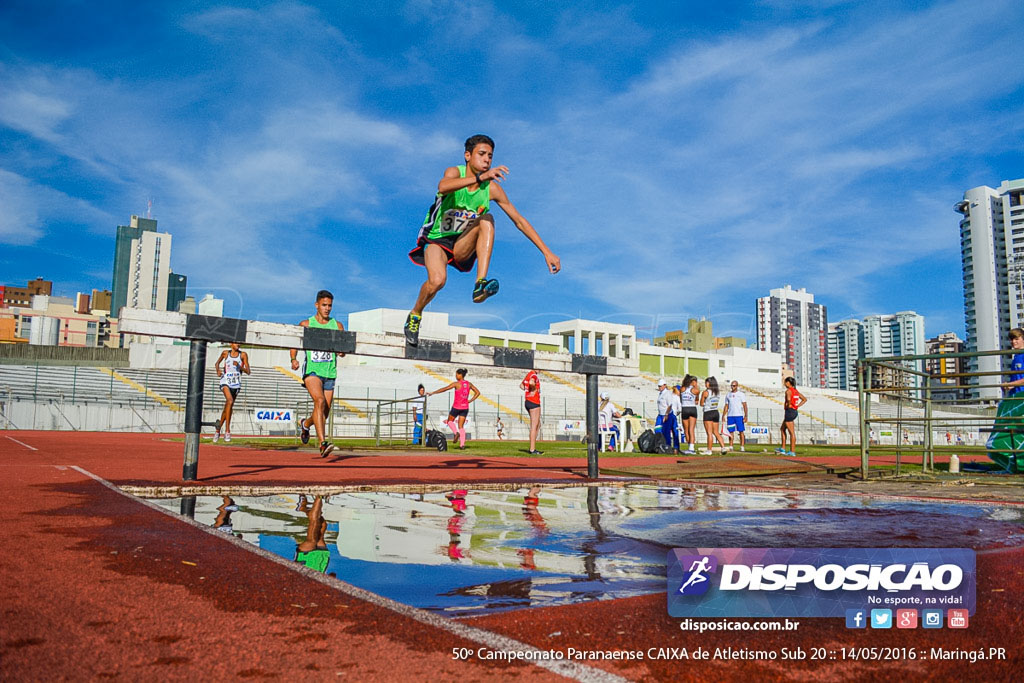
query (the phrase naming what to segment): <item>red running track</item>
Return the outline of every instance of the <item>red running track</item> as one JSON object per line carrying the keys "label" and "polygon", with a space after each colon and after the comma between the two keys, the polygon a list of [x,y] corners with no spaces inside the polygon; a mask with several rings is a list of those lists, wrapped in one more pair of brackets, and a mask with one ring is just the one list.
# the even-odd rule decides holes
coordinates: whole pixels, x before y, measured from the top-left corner
{"label": "red running track", "polygon": [[[557,675],[532,664],[482,660],[452,661],[452,647],[481,648],[480,642],[341,590],[339,585],[289,567],[116,492],[70,465],[116,483],[179,484],[182,446],[153,436],[7,431],[0,438],[0,491],[6,504],[0,514],[0,581],[3,585],[0,674],[3,680],[124,678],[174,680],[302,677],[313,681],[357,676],[365,680],[424,679],[448,680],[551,679]],[[949,680],[957,676],[981,680],[1013,680],[1024,668],[1020,644],[1024,635],[1024,612],[1019,607],[1019,592],[1024,583],[1024,549],[1014,548],[978,552],[978,609],[967,631],[849,631],[837,620],[803,620],[797,633],[685,633],[666,613],[663,595],[501,613],[465,622],[488,633],[505,635],[538,648],[616,649],[744,647],[754,649],[903,646],[962,649],[1006,647],[1009,661],[969,663],[962,661],[809,661],[787,662],[645,660],[641,662],[597,662],[590,665],[634,680]],[[324,463],[312,453],[203,447],[200,459],[200,483],[247,484],[329,484],[365,482],[579,481],[561,467],[580,468],[583,463],[506,458],[457,463],[455,458],[374,456]],[[584,669],[575,676],[595,678]]]}

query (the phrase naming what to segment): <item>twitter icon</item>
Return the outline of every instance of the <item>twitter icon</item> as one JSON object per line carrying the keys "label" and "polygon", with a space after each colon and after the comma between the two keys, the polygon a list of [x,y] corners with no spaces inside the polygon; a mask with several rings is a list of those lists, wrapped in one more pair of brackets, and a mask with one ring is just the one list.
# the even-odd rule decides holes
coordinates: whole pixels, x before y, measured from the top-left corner
{"label": "twitter icon", "polygon": [[871,624],[872,628],[881,629],[888,629],[892,628],[892,611],[889,609],[871,609]]}

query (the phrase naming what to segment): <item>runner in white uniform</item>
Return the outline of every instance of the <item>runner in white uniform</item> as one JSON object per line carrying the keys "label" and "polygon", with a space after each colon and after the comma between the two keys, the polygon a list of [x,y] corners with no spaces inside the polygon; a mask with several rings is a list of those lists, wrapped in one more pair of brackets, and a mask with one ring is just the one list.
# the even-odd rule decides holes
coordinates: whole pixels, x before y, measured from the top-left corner
{"label": "runner in white uniform", "polygon": [[225,442],[231,442],[230,428],[233,406],[241,387],[241,373],[251,374],[247,353],[240,351],[238,343],[232,343],[229,350],[224,350],[214,365],[220,379],[219,384],[221,390],[225,397],[225,405],[220,418],[217,422],[217,430],[212,442],[217,443],[223,429]]}

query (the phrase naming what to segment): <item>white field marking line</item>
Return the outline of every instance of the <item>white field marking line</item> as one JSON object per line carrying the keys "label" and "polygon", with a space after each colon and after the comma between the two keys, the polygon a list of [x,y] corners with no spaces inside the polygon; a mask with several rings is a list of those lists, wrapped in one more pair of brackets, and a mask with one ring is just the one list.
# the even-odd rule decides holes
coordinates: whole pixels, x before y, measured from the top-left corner
{"label": "white field marking line", "polygon": [[38,449],[16,439],[12,437],[5,435],[7,439],[9,439],[20,445],[33,451],[38,451]]}
{"label": "white field marking line", "polygon": [[177,520],[191,525],[220,540],[233,543],[237,546],[352,597],[392,611],[421,623],[446,631],[464,639],[483,645],[494,651],[520,651],[527,654],[523,659],[512,659],[508,661],[530,663],[565,677],[583,683],[628,683],[626,678],[570,660],[547,660],[538,658],[546,651],[505,636],[444,618],[423,610],[406,605],[312,570],[234,537],[230,537],[192,519],[174,513],[147,500],[130,495],[104,479],[78,466],[69,466],[117,493]]}

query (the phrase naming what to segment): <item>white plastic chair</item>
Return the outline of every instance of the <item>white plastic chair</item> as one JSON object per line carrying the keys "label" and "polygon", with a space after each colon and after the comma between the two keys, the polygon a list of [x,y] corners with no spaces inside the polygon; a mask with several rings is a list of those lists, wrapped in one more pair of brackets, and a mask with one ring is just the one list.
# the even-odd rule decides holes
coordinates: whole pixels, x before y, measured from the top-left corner
{"label": "white plastic chair", "polygon": [[615,436],[615,450],[618,452],[622,452],[623,446],[623,439],[621,434],[616,435],[616,432],[612,429],[610,425],[599,424],[599,428],[598,432],[599,438],[599,450],[603,453],[606,449],[606,439],[609,439]]}

